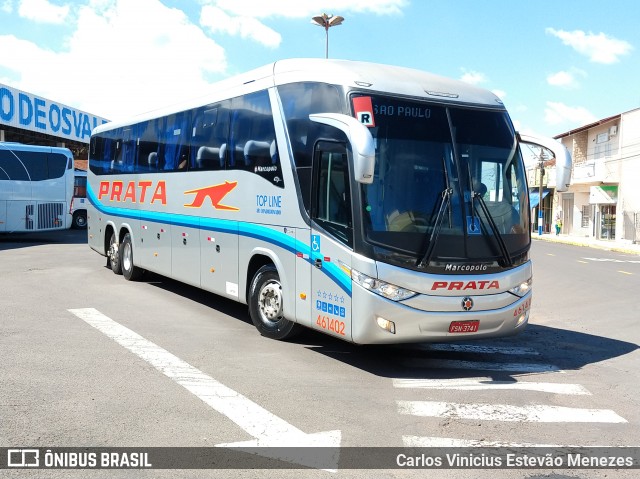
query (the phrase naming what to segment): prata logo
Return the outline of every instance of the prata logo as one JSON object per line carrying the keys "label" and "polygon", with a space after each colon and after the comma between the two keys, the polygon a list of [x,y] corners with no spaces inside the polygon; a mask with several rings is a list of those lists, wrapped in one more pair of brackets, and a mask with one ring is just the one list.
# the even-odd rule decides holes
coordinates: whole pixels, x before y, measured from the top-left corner
{"label": "prata logo", "polygon": [[8,449],[7,454],[7,466],[11,468],[20,468],[39,467],[39,449]]}
{"label": "prata logo", "polygon": [[462,300],[461,305],[463,310],[465,311],[469,311],[473,308],[474,304],[473,299],[470,297],[464,297]]}
{"label": "prata logo", "polygon": [[237,187],[237,181],[230,182],[226,180],[224,183],[203,188],[186,191],[184,193],[185,195],[194,194],[196,195],[192,202],[193,203],[183,205],[186,207],[197,208],[201,208],[205,202],[206,198],[210,200],[211,204],[215,209],[222,210],[238,211],[239,208],[222,204],[221,202],[225,196]]}

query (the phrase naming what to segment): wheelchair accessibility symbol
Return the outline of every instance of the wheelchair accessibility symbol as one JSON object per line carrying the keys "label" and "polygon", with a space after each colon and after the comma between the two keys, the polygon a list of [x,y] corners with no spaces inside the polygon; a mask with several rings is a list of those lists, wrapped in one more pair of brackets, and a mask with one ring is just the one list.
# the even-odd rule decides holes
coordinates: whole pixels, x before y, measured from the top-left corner
{"label": "wheelchair accessibility symbol", "polygon": [[320,235],[312,235],[311,238],[311,248],[312,252],[316,252],[316,253],[320,251]]}

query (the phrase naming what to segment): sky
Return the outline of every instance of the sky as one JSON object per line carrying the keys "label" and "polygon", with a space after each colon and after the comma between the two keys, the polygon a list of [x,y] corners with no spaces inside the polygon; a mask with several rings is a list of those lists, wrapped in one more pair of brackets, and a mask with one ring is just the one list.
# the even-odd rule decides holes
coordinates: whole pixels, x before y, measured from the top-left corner
{"label": "sky", "polygon": [[325,29],[311,24],[311,17],[323,13],[345,17],[343,24],[329,29],[329,57],[410,67],[461,80],[492,91],[502,98],[517,129],[524,133],[554,136],[590,123],[640,107],[640,2],[636,0],[601,1],[589,0],[129,0],[0,0],[0,83],[112,120],[155,109],[205,94],[216,81],[284,58],[325,57]]}

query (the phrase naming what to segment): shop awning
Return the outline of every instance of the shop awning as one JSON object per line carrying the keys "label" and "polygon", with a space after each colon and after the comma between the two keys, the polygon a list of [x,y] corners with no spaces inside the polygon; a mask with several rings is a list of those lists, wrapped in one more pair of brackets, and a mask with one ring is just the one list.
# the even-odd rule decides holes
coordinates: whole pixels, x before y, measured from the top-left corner
{"label": "shop awning", "polygon": [[[530,208],[534,208],[538,206],[540,200],[539,197],[539,191],[535,190],[537,191],[530,191]],[[542,197],[543,199],[549,194],[550,190],[543,190],[543,195]]]}

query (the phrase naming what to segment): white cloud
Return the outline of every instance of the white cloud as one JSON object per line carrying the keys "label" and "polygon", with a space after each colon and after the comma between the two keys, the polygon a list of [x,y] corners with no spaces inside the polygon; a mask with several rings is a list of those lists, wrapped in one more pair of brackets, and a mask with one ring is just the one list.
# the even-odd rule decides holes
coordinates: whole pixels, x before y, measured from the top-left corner
{"label": "white cloud", "polygon": [[281,35],[271,28],[264,24],[262,20],[269,18],[310,19],[314,15],[322,13],[340,15],[346,18],[347,23],[350,13],[371,13],[379,15],[402,14],[402,8],[408,4],[408,0],[325,0],[319,9],[316,0],[200,0],[203,5],[200,20],[201,25],[214,33],[222,33],[249,38],[271,48],[279,46],[282,40]]}
{"label": "white cloud", "polygon": [[559,72],[551,74],[547,76],[547,83],[553,86],[570,87],[575,85],[576,81],[574,77],[571,73],[564,71],[559,71]]}
{"label": "white cloud", "polygon": [[320,7],[317,0],[279,0],[275,1],[259,0],[213,0],[206,3],[217,6],[233,15],[259,18],[276,17],[299,18],[309,17],[324,12],[344,16],[348,12],[358,13],[367,12],[381,15],[396,14],[402,14],[402,8],[408,4],[408,0],[324,0]]}
{"label": "white cloud", "polygon": [[198,27],[189,21],[184,12],[166,7],[158,0],[92,0],[91,4],[80,7],[77,13],[77,28],[68,41],[66,51],[57,53],[12,36],[0,36],[0,65],[20,74],[19,81],[13,83],[19,88],[84,110],[106,118],[113,119],[142,112],[203,94],[208,87],[207,75],[225,73],[227,65],[224,50]]}
{"label": "white cloud", "polygon": [[486,76],[482,73],[471,70],[469,71],[464,71],[464,72],[460,79],[465,82],[474,85],[478,85],[487,81]]}
{"label": "white cloud", "polygon": [[214,6],[204,6],[201,11],[200,24],[204,27],[208,28],[212,33],[216,33],[220,32],[232,35],[239,35],[243,38],[250,38],[266,46],[274,48],[280,45],[282,38],[279,33],[268,27],[255,18],[246,16],[240,16],[232,17],[223,10]]}
{"label": "white cloud", "polygon": [[595,122],[598,119],[584,107],[572,107],[559,102],[546,102],[545,115],[545,122],[551,126],[555,126],[567,123],[576,126],[580,126]]}
{"label": "white cloud", "polygon": [[495,89],[491,91],[501,100],[503,100],[506,98],[507,94],[505,91],[499,89]]}
{"label": "white cloud", "polygon": [[633,48],[631,44],[626,41],[610,37],[602,32],[598,34],[589,33],[579,30],[575,30],[571,32],[551,28],[547,28],[546,33],[561,39],[564,44],[573,48],[579,53],[588,57],[592,62],[606,64],[611,64],[619,61],[619,57],[630,53]]}
{"label": "white cloud", "polygon": [[61,6],[53,4],[47,0],[21,0],[18,8],[18,12],[20,16],[39,23],[63,24],[66,20],[69,14],[70,7],[67,5]]}
{"label": "white cloud", "polygon": [[3,0],[0,4],[0,11],[2,11],[9,14],[13,12],[13,4],[12,0]]}

